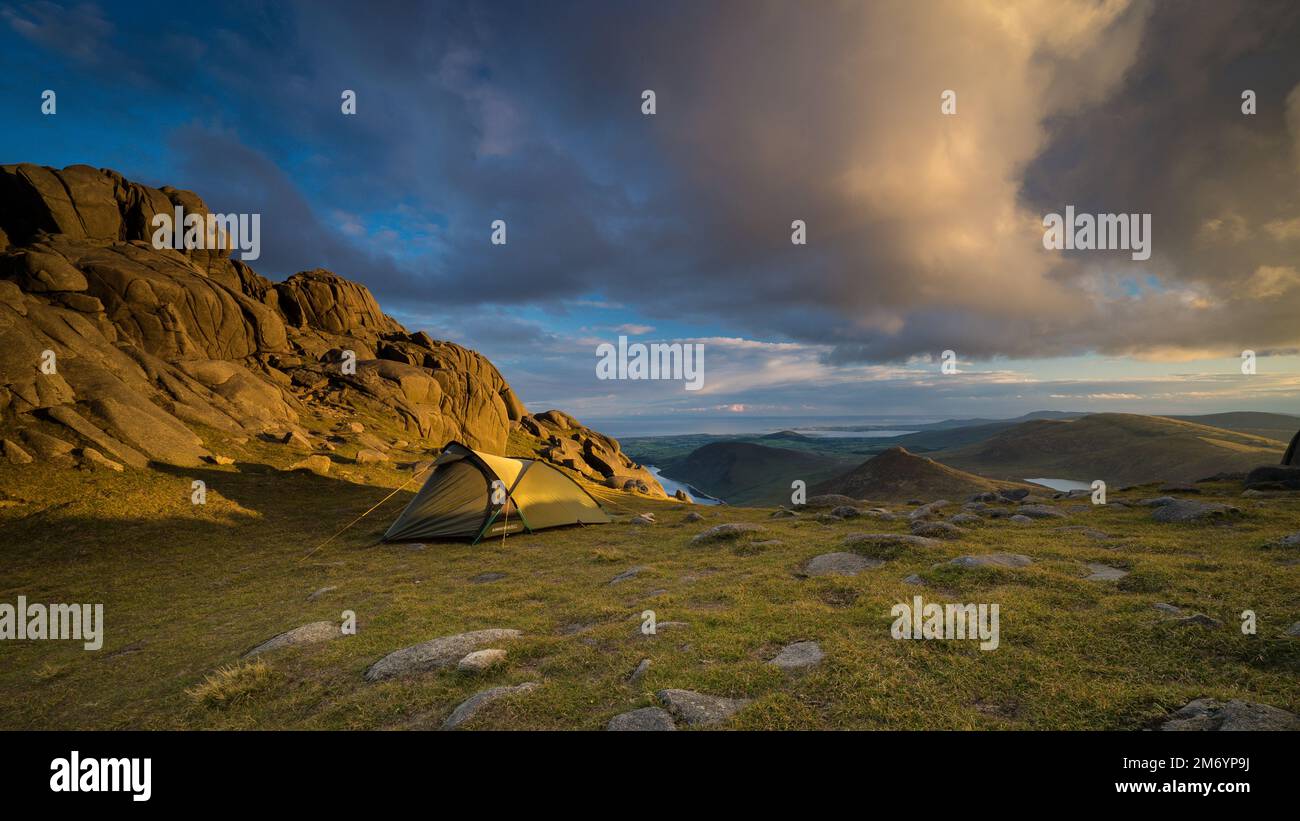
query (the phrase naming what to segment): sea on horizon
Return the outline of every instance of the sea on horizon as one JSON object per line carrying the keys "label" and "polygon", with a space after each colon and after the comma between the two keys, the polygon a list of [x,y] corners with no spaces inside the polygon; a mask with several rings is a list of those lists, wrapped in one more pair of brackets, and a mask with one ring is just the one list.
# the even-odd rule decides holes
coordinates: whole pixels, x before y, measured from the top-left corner
{"label": "sea on horizon", "polygon": [[[619,439],[628,438],[693,435],[761,435],[788,430],[811,436],[844,437],[867,437],[894,436],[912,432],[909,427],[939,420],[912,416],[751,416],[735,414],[714,416],[632,416],[603,419],[595,418],[581,420],[588,427]],[[890,430],[860,431],[840,431],[827,429],[854,426],[888,427]]]}

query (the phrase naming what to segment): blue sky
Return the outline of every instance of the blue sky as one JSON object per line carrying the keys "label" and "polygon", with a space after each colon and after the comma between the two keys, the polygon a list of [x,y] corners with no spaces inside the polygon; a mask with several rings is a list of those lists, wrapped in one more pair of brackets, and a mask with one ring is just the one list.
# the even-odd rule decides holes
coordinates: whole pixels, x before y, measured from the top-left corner
{"label": "blue sky", "polygon": [[[396,319],[488,354],[534,410],[557,406],[589,419],[667,414],[1009,416],[1037,409],[1181,412],[1300,409],[1300,58],[1300,13],[1290,4],[1097,4],[862,4],[816,8],[754,1],[707,3],[229,3],[13,3],[0,10],[0,161],[116,168],[132,180],[194,190],[215,210],[263,214],[263,256],[253,267],[273,279],[321,266],[367,284]],[[680,383],[599,382],[594,347],[623,333],[644,341],[703,341],[707,388],[687,393]],[[1044,251],[1040,218],[1069,204],[1084,212],[1152,213],[1154,255],[1141,264],[1123,254]],[[957,350],[960,373],[939,375],[938,355]],[[491,220],[507,220],[508,245],[489,244]],[[808,245],[790,244],[790,220],[808,223]],[[1258,114],[1239,112],[1241,88],[1258,93]],[[357,116],[340,114],[341,90],[357,91]],[[58,114],[41,115],[40,92],[57,90]],[[939,93],[957,90],[957,115],[940,113]],[[1258,352],[1258,373],[1240,374],[1241,350]],[[658,112],[642,115],[641,91],[656,90]]]}

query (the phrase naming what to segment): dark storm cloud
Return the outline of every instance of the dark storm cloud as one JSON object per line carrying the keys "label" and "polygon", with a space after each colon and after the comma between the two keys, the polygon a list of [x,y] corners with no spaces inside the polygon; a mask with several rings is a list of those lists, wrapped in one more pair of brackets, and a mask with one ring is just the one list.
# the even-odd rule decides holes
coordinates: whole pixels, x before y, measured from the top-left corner
{"label": "dark storm cloud", "polygon": [[260,258],[251,263],[256,269],[287,274],[314,267],[353,272],[362,278],[394,282],[408,281],[409,275],[400,271],[391,259],[379,253],[366,253],[344,239],[338,228],[324,223],[295,184],[275,164],[230,136],[205,130],[186,128],[173,133],[171,140],[181,179],[169,182],[201,192],[206,204],[215,212],[261,213],[263,243]]}
{"label": "dark storm cloud", "polygon": [[[624,304],[647,321],[825,346],[828,363],[889,361],[954,348],[964,357],[1065,355],[1096,351],[1171,357],[1235,349],[1285,350],[1299,345],[1300,97],[1300,14],[1289,4],[1066,2],[809,5],[748,1],[711,3],[245,4],[212,21],[186,16],[169,33],[168,73],[188,97],[213,98],[205,113],[171,138],[186,185],[225,209],[264,212],[264,272],[277,276],[321,264],[368,283],[387,306],[412,314],[459,305],[549,307],[590,295]],[[1082,210],[1153,213],[1155,253],[1145,264],[1115,254],[1065,255],[1042,250],[1042,215],[1071,203]],[[112,15],[118,53],[137,53],[153,34]],[[1243,87],[1259,93],[1259,114],[1246,118],[1238,110]],[[339,115],[339,92],[358,92],[358,116]],[[940,91],[958,91],[957,116],[939,114]],[[809,245],[790,245],[791,220],[807,221]],[[493,219],[508,222],[508,245],[487,242]],[[658,114],[641,116],[641,90],[658,93]]]}
{"label": "dark storm cloud", "polygon": [[[1300,143],[1300,7],[1288,2],[1240,4],[1204,2],[1159,4],[1147,22],[1142,48],[1121,89],[1095,106],[1049,122],[1051,141],[1026,172],[1025,200],[1041,211],[1060,210],[1066,202],[1093,212],[1149,212],[1155,224],[1153,265],[1148,266],[1162,288],[1181,291],[1181,299],[1153,297],[1141,303],[1119,302],[1092,344],[1107,352],[1138,352],[1151,347],[1201,349],[1294,348],[1300,336],[1295,317],[1300,300],[1300,167],[1295,149]],[[1257,94],[1258,114],[1242,114],[1242,92],[1248,89]]]}

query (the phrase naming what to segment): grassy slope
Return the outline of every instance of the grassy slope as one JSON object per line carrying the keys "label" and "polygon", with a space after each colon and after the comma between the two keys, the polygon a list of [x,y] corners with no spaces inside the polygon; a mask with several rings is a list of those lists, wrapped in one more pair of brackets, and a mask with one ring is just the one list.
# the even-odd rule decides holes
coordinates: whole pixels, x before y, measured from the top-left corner
{"label": "grassy slope", "polygon": [[1192,481],[1224,471],[1244,471],[1261,464],[1278,463],[1285,447],[1284,443],[1247,434],[1172,419],[1126,414],[1097,414],[1072,421],[1034,421],[1015,426],[980,443],[927,454],[944,464],[989,476],[1012,479],[1035,477],[1062,478],[1088,481],[1101,478],[1113,487],[1123,484],[1155,480]]}
{"label": "grassy slope", "polygon": [[1194,416],[1168,416],[1172,419],[1223,428],[1243,433],[1251,434],[1286,443],[1292,439],[1300,428],[1300,417],[1281,414],[1258,412],[1231,412]]}
{"label": "grassy slope", "polygon": [[[254,443],[223,448],[247,461],[235,467],[91,475],[69,470],[0,468],[3,569],[0,599],[104,602],[108,633],[104,649],[92,654],[69,642],[0,642],[0,728],[435,728],[459,701],[485,687],[534,680],[541,689],[487,707],[470,726],[485,728],[599,728],[615,713],[650,704],[654,690],[670,686],[756,699],[730,726],[752,728],[1137,728],[1195,697],[1242,698],[1300,710],[1300,641],[1277,636],[1300,616],[1299,552],[1260,549],[1263,542],[1300,529],[1300,503],[1291,499],[1239,500],[1234,485],[1213,486],[1248,511],[1243,521],[1225,528],[1154,525],[1145,510],[1082,509],[1065,521],[1023,527],[990,521],[953,545],[899,559],[854,578],[798,580],[791,569],[814,554],[839,549],[844,534],[865,530],[903,531],[903,525],[771,520],[758,510],[706,508],[704,523],[682,524],[685,507],[669,502],[633,502],[631,509],[657,511],[661,524],[640,528],[626,524],[558,530],[477,545],[381,546],[373,542],[408,497],[405,492],[309,560],[303,555],[405,478],[392,467],[335,466],[349,477],[261,472],[253,465],[287,463],[279,446]],[[519,627],[527,636],[508,645],[508,666],[480,679],[444,671],[370,685],[361,678],[367,666],[390,651],[444,634],[485,627]],[[889,607],[918,593],[930,600],[1000,603],[1003,647],[985,654],[968,642],[900,642],[889,639]],[[260,687],[227,707],[206,706],[185,693],[250,647],[277,633],[314,620],[337,619],[345,608],[358,613],[358,635],[268,655]],[[1030,553],[1040,563],[1020,571],[933,575],[946,589],[909,587],[900,580],[952,556],[998,550]],[[761,520],[781,543],[760,548],[690,545],[705,524]],[[821,668],[790,678],[763,664],[784,642],[817,639],[829,656]],[[1177,632],[1151,607],[1162,600],[1223,619],[1229,625],[1216,631]],[[1081,580],[1083,560],[1130,566],[1139,582],[1128,589]],[[691,626],[651,638],[635,632],[641,611]],[[1048,530],[1057,524],[1087,524],[1124,537],[1108,543]],[[1233,628],[1239,611],[1256,610],[1261,634],[1249,638]],[[203,508],[188,503],[192,477],[208,481],[209,503]],[[646,678],[634,688],[625,679],[641,658],[653,659]],[[638,578],[610,587],[610,577],[636,564],[648,567]],[[509,574],[498,582],[471,585],[466,579],[490,570]],[[305,596],[324,585],[339,589],[312,603]]]}
{"label": "grassy slope", "polygon": [[792,480],[801,479],[810,486],[840,474],[856,465],[858,460],[827,456],[807,451],[743,442],[721,442],[704,446],[683,458],[671,460],[661,466],[664,474],[676,480],[686,482],[710,495],[733,504],[779,504],[790,499]]}

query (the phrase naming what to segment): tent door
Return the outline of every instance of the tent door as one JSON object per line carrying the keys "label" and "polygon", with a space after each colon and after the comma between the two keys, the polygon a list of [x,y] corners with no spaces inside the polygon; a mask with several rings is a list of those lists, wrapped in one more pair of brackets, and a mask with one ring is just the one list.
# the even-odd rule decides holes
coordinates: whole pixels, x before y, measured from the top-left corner
{"label": "tent door", "polygon": [[514,498],[513,494],[523,477],[535,462],[527,461],[511,487],[506,491],[507,497],[505,501],[489,518],[471,544],[471,546],[476,545],[483,537],[491,526],[504,511],[512,511],[517,514],[526,532],[533,532],[526,519],[521,508]]}

